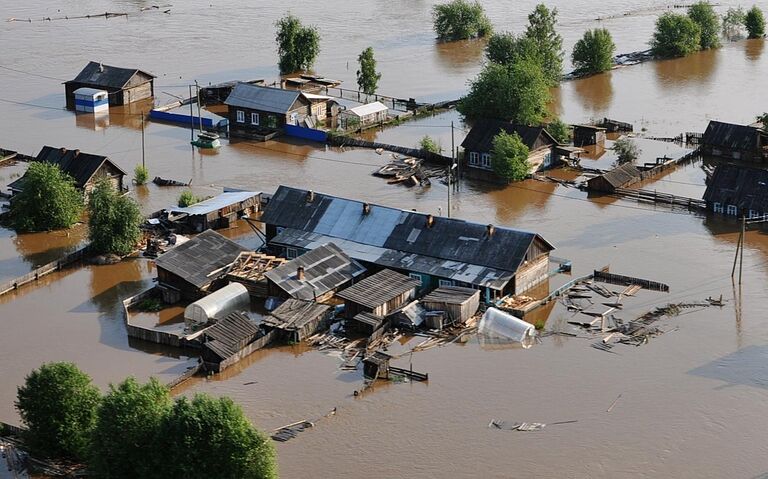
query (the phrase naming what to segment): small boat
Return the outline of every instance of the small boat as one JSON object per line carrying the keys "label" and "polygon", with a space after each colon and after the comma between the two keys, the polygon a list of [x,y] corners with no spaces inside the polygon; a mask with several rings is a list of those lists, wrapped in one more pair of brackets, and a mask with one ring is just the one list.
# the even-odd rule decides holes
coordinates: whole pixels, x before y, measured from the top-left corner
{"label": "small boat", "polygon": [[153,183],[159,186],[190,186],[191,182],[186,183],[174,180],[166,179],[160,177],[156,177],[153,179]]}
{"label": "small boat", "polygon": [[204,131],[199,133],[196,140],[191,141],[191,144],[200,148],[218,148],[221,146],[220,139],[219,135],[214,133]]}

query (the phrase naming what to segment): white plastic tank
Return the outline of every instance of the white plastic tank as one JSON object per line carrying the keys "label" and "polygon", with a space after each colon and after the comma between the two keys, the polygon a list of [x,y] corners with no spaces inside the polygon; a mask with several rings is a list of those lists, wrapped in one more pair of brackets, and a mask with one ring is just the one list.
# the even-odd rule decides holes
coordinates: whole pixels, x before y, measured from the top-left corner
{"label": "white plastic tank", "polygon": [[239,283],[234,282],[187,306],[184,313],[185,325],[189,328],[197,328],[204,325],[210,321],[216,319],[220,319],[229,314],[236,311],[246,311],[250,309],[250,297],[248,291],[245,286]]}
{"label": "white plastic tank", "polygon": [[488,308],[484,314],[479,324],[478,333],[492,340],[501,341],[520,342],[524,348],[530,348],[533,344],[535,336],[535,330],[534,326],[512,315],[495,308]]}

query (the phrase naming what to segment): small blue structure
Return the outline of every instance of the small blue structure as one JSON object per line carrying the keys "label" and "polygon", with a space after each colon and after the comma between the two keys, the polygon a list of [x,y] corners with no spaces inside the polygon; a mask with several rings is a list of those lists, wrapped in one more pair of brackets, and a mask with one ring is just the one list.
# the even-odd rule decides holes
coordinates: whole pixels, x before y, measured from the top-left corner
{"label": "small blue structure", "polygon": [[84,87],[74,91],[75,103],[75,110],[81,112],[92,112],[92,113],[108,111],[109,107],[109,100],[107,91]]}

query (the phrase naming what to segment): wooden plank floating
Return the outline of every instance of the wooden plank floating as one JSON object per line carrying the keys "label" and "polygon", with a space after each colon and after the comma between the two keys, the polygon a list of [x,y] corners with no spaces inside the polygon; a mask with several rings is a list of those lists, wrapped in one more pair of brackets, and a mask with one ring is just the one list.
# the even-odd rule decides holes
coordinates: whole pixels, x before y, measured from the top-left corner
{"label": "wooden plank floating", "polygon": [[637,278],[610,273],[596,270],[594,273],[594,279],[601,282],[629,287],[634,286],[654,291],[669,292],[669,286],[665,284],[658,282]]}

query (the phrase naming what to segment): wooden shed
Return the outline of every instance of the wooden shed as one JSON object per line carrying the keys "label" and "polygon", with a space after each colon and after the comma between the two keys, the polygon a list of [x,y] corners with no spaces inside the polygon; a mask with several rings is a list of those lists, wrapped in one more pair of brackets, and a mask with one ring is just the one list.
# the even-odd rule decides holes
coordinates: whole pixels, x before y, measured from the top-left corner
{"label": "wooden shed", "polygon": [[351,322],[349,329],[367,336],[371,336],[375,332],[382,327],[386,319],[371,313],[363,312],[356,315]]}
{"label": "wooden shed", "polygon": [[357,314],[364,312],[378,316],[385,317],[390,313],[408,302],[414,297],[416,290],[420,283],[419,281],[391,270],[386,269],[364,279],[350,287],[336,294],[345,301],[345,317],[352,320]]}
{"label": "wooden shed", "polygon": [[255,351],[267,346],[275,337],[275,331],[266,332],[243,314],[238,312],[233,312],[202,332],[203,340],[203,345],[201,354],[206,370],[218,373],[233,365]]}
{"label": "wooden shed", "polygon": [[363,369],[364,377],[368,379],[390,379],[390,362],[392,356],[381,351],[377,351],[363,359]]}
{"label": "wooden shed", "polygon": [[606,130],[605,128],[592,125],[574,125],[573,130],[573,142],[574,146],[579,147],[595,145],[604,145],[606,138]]}
{"label": "wooden shed", "polygon": [[435,290],[423,298],[421,302],[424,307],[427,311],[444,311],[444,317],[448,322],[464,324],[477,313],[480,303],[480,290],[461,287],[442,287]]}
{"label": "wooden shed", "polygon": [[154,94],[153,83],[155,76],[144,71],[133,68],[122,68],[91,61],[86,66],[73,80],[65,82],[66,105],[68,109],[74,110],[76,106],[75,91],[82,88],[89,88],[108,91],[109,105],[114,106],[126,105],[143,99],[152,98]]}
{"label": "wooden shed", "polygon": [[229,191],[187,207],[173,207],[168,210],[168,220],[179,225],[192,232],[201,232],[208,229],[218,229],[227,228],[241,217],[248,217],[259,212],[261,193],[248,191]]}
{"label": "wooden shed", "polygon": [[701,151],[706,154],[717,156],[733,160],[756,163],[764,161],[768,158],[768,133],[756,127],[726,123],[712,120],[709,124],[702,138]]}
{"label": "wooden shed", "polygon": [[262,324],[266,327],[281,331],[287,340],[291,342],[297,343],[310,336],[316,332],[332,311],[330,306],[313,302],[294,299],[288,299],[271,313],[269,316],[265,317]]}
{"label": "wooden shed", "polygon": [[638,170],[636,166],[631,163],[625,163],[613,169],[598,176],[592,178],[587,181],[588,190],[606,193],[611,193],[615,192],[617,188],[624,188],[642,180],[642,173]]}

